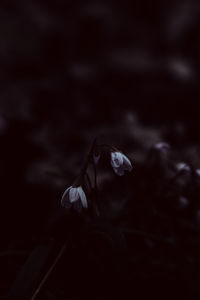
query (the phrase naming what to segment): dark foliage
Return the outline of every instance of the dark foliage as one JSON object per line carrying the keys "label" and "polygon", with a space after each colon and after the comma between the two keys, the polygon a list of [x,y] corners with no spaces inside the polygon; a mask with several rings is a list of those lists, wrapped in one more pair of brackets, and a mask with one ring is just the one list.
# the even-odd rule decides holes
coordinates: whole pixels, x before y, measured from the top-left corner
{"label": "dark foliage", "polygon": [[[0,243],[1,278],[0,283],[0,299],[30,299],[39,287],[36,300],[76,299],[155,298],[199,299],[200,234],[200,174],[196,171],[200,168],[199,149],[199,111],[198,106],[200,93],[198,80],[200,72],[199,41],[199,20],[200,6],[198,1],[101,1],[53,1],[22,0],[18,1],[0,1],[0,66],[1,85],[0,90],[0,161],[1,196],[0,211],[1,238]],[[72,184],[95,137],[104,143],[116,146],[125,152],[133,162],[133,171],[122,177],[117,177],[113,172],[107,157],[101,159],[98,169],[98,190],[100,217],[92,218],[88,213],[78,214],[74,211],[61,208],[60,199],[65,189]],[[172,146],[166,154],[155,148],[156,144],[165,141]],[[184,162],[190,166],[190,172],[176,170],[179,162]],[[90,200],[95,197],[91,193]]]}

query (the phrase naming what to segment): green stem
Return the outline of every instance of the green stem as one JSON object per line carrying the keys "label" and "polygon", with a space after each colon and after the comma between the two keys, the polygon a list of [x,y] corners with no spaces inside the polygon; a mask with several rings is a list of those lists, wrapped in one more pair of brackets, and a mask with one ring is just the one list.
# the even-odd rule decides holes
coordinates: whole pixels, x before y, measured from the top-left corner
{"label": "green stem", "polygon": [[82,167],[79,175],[75,181],[73,185],[74,186],[78,186],[82,184],[84,177],[87,171],[87,169],[92,157],[92,155],[96,146],[96,138],[95,138],[91,146],[90,150],[84,163]]}

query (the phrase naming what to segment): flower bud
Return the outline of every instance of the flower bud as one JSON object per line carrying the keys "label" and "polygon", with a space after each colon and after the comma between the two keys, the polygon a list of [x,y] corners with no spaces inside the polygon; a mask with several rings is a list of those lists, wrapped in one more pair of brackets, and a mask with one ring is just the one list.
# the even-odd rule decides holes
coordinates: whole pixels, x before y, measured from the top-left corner
{"label": "flower bud", "polygon": [[200,169],[196,169],[195,172],[198,177],[200,177]]}
{"label": "flower bud", "polygon": [[160,142],[154,145],[154,149],[161,151],[163,154],[167,154],[170,148],[170,145],[168,143],[164,142]]}
{"label": "flower bud", "polygon": [[82,208],[82,207],[87,208],[88,206],[88,205],[85,193],[81,186],[77,187],[70,186],[70,187],[66,189],[62,197],[61,201],[61,205],[66,208],[70,208],[73,204],[74,209],[80,212]]}
{"label": "flower bud", "polygon": [[115,173],[120,176],[124,175],[124,171],[132,171],[132,166],[130,160],[123,154],[121,152],[115,151],[116,152],[111,152],[111,165]]}
{"label": "flower bud", "polygon": [[177,171],[185,174],[186,175],[190,173],[191,171],[191,170],[190,166],[183,162],[178,163],[176,165],[176,169]]}

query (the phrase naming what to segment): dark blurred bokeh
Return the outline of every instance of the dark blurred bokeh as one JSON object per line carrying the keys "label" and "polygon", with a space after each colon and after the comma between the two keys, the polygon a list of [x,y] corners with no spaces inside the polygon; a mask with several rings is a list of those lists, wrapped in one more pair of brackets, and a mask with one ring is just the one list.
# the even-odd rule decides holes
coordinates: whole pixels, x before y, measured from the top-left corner
{"label": "dark blurred bokeh", "polygon": [[[132,216],[135,220],[131,226],[142,228],[147,221],[141,210],[146,207],[147,195],[162,185],[162,177],[157,169],[142,171],[148,151],[152,146],[161,141],[167,141],[171,146],[173,161],[185,160],[194,169],[200,168],[199,149],[199,103],[200,89],[199,85],[200,67],[200,3],[194,0],[152,1],[116,1],[112,0],[86,1],[42,1],[36,0],[6,1],[2,0],[0,4],[0,135],[0,176],[1,180],[0,225],[2,233],[0,243],[3,261],[2,274],[8,279],[3,281],[1,289],[2,298],[9,288],[22,264],[5,253],[23,248],[29,252],[52,221],[63,213],[59,203],[62,193],[74,180],[94,138],[98,136],[104,142],[112,144],[124,150],[138,167],[131,179],[122,180],[121,190],[115,191],[116,179],[102,171],[100,181],[102,185],[102,201],[106,202],[106,196],[114,204],[116,198],[124,197],[124,190],[131,190],[141,204],[135,203],[138,215]],[[153,270],[142,262],[141,270],[137,264],[133,279],[145,273],[148,279]],[[54,289],[54,296],[47,293],[40,299],[68,299],[64,291],[58,296]],[[107,220],[118,214],[110,209],[116,205],[111,204],[106,215]],[[139,249],[135,256],[140,261],[139,252],[146,247],[136,240]],[[157,225],[162,227],[160,234],[165,234],[163,223],[157,220],[158,224],[152,227],[154,232]],[[193,215],[198,219],[199,206],[195,204]],[[154,262],[160,265],[168,265],[170,257],[163,261]],[[181,274],[181,266],[178,273],[167,270],[166,274]],[[195,292],[192,299],[200,299],[200,293]],[[141,186],[142,196],[139,188],[134,193],[134,185]],[[195,290],[194,286],[188,284],[188,290]],[[166,205],[161,208],[166,212],[170,207]],[[148,239],[148,246],[152,251],[153,247]],[[107,295],[102,299],[111,299],[112,295]],[[161,276],[155,272],[152,277]],[[148,173],[151,179],[148,184]],[[147,219],[153,218],[151,213]],[[189,257],[192,261],[194,253]],[[159,256],[159,249],[155,254]]]}

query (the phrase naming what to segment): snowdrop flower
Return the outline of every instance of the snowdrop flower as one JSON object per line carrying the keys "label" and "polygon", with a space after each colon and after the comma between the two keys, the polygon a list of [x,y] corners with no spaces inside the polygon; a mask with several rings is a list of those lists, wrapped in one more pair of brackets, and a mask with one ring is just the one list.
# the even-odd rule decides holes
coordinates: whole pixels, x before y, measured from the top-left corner
{"label": "snowdrop flower", "polygon": [[73,204],[75,210],[79,211],[80,212],[82,208],[82,207],[87,208],[88,206],[88,205],[85,193],[82,187],[80,186],[76,187],[70,186],[70,187],[66,189],[62,197],[61,201],[61,205],[66,208],[70,208]]}
{"label": "snowdrop flower", "polygon": [[190,170],[190,166],[183,162],[179,162],[181,163],[177,163],[176,166],[177,171],[187,173],[187,174],[190,173],[191,169]]}
{"label": "snowdrop flower", "polygon": [[161,151],[161,152],[166,154],[170,148],[170,145],[168,143],[164,142],[160,142],[154,145],[155,150],[156,149]]}
{"label": "snowdrop flower", "polygon": [[112,166],[115,173],[120,176],[124,175],[124,171],[126,170],[130,172],[131,170],[132,172],[132,166],[130,160],[123,154],[121,152],[115,151],[116,152],[111,152],[111,166]]}
{"label": "snowdrop flower", "polygon": [[195,171],[197,176],[200,176],[200,169],[196,169],[196,171]]}
{"label": "snowdrop flower", "polygon": [[[176,165],[177,174],[176,175],[178,181],[179,179],[179,184],[184,185],[186,185],[191,179],[191,169],[189,165],[183,162],[181,162],[177,164]],[[182,183],[180,181],[181,179]]]}

